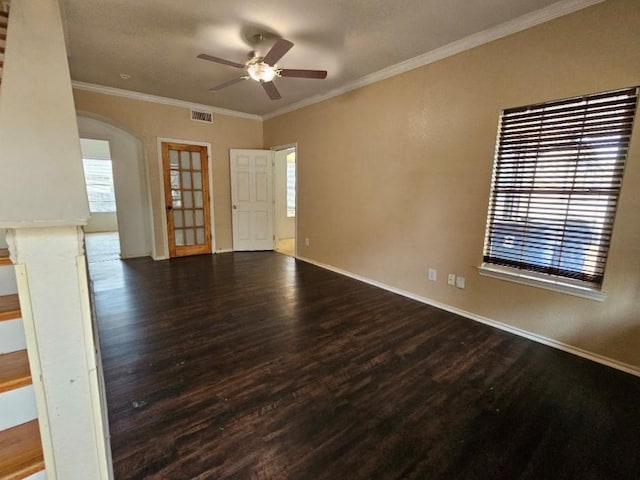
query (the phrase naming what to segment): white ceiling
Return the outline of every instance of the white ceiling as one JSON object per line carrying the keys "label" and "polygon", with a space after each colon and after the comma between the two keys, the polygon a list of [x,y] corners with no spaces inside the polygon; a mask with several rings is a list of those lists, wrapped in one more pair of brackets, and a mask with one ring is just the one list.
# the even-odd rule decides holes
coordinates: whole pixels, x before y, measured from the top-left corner
{"label": "white ceiling", "polygon": [[[263,115],[344,86],[373,73],[557,3],[556,7],[580,3],[573,0],[390,0],[61,0],[68,45],[71,74],[73,80],[214,106],[237,111]],[[299,68],[328,70],[327,80],[280,78],[274,80],[282,96],[281,100],[271,101],[256,82],[247,80],[215,93],[210,92],[209,88],[243,74],[241,70],[195,58],[200,52],[243,63],[252,48],[248,41],[255,33],[269,33],[291,40],[296,45],[277,63],[280,68]],[[121,72],[132,76],[127,80],[120,79]]]}

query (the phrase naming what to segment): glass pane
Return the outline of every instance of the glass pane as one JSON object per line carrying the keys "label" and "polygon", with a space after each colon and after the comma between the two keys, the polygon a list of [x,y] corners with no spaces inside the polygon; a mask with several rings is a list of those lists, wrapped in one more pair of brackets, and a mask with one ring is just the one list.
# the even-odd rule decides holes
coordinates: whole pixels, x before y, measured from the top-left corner
{"label": "glass pane", "polygon": [[193,170],[201,170],[201,161],[200,152],[193,152],[192,154],[192,158]]}
{"label": "glass pane", "polygon": [[183,171],[182,174],[182,184],[184,189],[190,189],[191,187],[191,173],[188,171]]}
{"label": "glass pane", "polygon": [[203,208],[203,198],[202,191],[193,191],[195,207],[198,208]]}
{"label": "glass pane", "polygon": [[174,227],[182,227],[183,225],[183,214],[182,210],[173,210],[174,220]]}
{"label": "glass pane", "polygon": [[193,208],[193,197],[192,192],[188,191],[184,191],[182,192],[183,196],[184,207],[187,208]]}
{"label": "glass pane", "polygon": [[181,229],[175,229],[174,231],[175,245],[180,246],[184,245],[184,231]]}
{"label": "glass pane", "polygon": [[201,172],[193,172],[193,183],[194,189],[202,189],[202,176]]}
{"label": "glass pane", "polygon": [[187,229],[186,231],[185,229],[186,237],[186,245],[194,245],[195,243],[194,229]]}
{"label": "glass pane", "polygon": [[173,190],[171,191],[172,199],[172,206],[175,208],[182,208],[181,191],[179,190]]}
{"label": "glass pane", "polygon": [[171,170],[170,175],[171,188],[176,189],[180,189],[180,173],[177,171],[172,171]]}
{"label": "glass pane", "polygon": [[193,219],[193,210],[186,210],[184,213],[185,226],[189,227],[193,227],[194,226]]}
{"label": "glass pane", "polygon": [[195,222],[196,226],[203,226],[204,224],[204,217],[203,210],[196,210],[195,213]]}
{"label": "glass pane", "polygon": [[178,151],[173,150],[169,150],[169,158],[170,168],[173,169],[178,169],[179,167],[179,156]]}
{"label": "glass pane", "polygon": [[199,244],[200,245],[205,244],[205,237],[204,228],[196,228],[197,244]]}
{"label": "glass pane", "polygon": [[187,169],[187,170],[191,168],[190,163],[190,157],[189,152],[185,151],[181,151],[180,153],[181,163],[181,168],[183,169]]}

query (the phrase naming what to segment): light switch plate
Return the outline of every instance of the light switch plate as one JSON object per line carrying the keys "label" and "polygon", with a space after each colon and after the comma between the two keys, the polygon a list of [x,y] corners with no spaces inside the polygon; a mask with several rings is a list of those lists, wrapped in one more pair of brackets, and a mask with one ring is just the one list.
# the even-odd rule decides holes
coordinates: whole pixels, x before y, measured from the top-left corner
{"label": "light switch plate", "polygon": [[430,281],[436,281],[437,279],[437,270],[432,268],[429,268],[428,271],[428,277]]}

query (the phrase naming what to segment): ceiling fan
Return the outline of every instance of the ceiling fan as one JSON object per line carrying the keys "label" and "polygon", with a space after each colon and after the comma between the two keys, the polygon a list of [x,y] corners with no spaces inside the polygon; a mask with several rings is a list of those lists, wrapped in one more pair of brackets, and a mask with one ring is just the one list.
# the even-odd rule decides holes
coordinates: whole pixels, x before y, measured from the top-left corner
{"label": "ceiling fan", "polygon": [[263,58],[254,52],[249,53],[250,59],[244,64],[220,58],[206,54],[198,54],[198,58],[241,69],[246,69],[247,74],[222,83],[210,89],[212,91],[218,91],[222,89],[248,79],[252,79],[260,83],[271,100],[277,100],[282,97],[272,80],[276,77],[289,77],[313,79],[325,79],[328,71],[320,70],[290,69],[278,68],[276,64],[293,46],[293,43],[285,39],[279,38]]}

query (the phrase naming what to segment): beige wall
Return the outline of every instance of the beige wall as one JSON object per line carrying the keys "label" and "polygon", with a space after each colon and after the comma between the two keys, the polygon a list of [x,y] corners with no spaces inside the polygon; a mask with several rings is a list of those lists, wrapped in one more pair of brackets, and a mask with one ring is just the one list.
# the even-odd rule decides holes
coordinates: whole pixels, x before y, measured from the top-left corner
{"label": "beige wall", "polygon": [[85,233],[108,232],[118,232],[117,214],[114,212],[93,212],[84,228]]}
{"label": "beige wall", "polygon": [[28,1],[12,6],[12,17],[9,23],[2,72],[2,98],[0,102],[0,157],[2,164],[0,179],[0,226],[6,228],[57,226],[85,224],[89,216],[88,202],[85,188],[78,132],[71,94],[71,86],[58,1]]}
{"label": "beige wall", "polygon": [[75,106],[78,112],[98,116],[135,135],[143,140],[150,186],[156,255],[160,257],[169,256],[163,241],[162,217],[165,213],[162,197],[162,166],[158,159],[157,146],[157,137],[212,143],[213,151],[213,191],[215,224],[214,229],[217,250],[232,248],[229,167],[229,148],[261,148],[263,143],[262,136],[262,121],[214,114],[214,121],[213,125],[190,121],[188,108],[165,105],[74,89]]}
{"label": "beige wall", "polygon": [[[480,276],[475,269],[481,262],[491,174],[499,113],[506,108],[640,84],[640,3],[636,0],[612,0],[418,69],[265,122],[265,147],[297,142],[299,178],[298,233],[300,255],[520,329],[640,367],[640,127],[635,127],[604,285],[608,299],[599,302]],[[467,286],[464,291],[446,285],[447,272],[466,276]],[[427,281],[427,267],[438,268],[438,282]],[[303,238],[310,238],[310,246],[305,248]]]}

